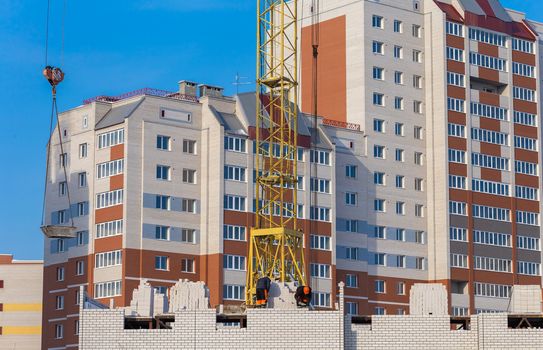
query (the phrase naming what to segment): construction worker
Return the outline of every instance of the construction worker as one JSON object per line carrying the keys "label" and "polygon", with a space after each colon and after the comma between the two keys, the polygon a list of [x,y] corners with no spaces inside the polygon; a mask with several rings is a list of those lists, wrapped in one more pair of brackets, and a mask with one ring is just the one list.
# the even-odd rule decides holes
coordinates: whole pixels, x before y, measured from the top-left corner
{"label": "construction worker", "polygon": [[299,286],[296,291],[295,295],[295,299],[298,307],[308,307],[311,300],[312,292],[311,288],[308,286]]}
{"label": "construction worker", "polygon": [[262,277],[257,280],[256,287],[256,305],[262,307],[266,306],[268,298],[268,296],[271,284],[271,281],[269,277]]}

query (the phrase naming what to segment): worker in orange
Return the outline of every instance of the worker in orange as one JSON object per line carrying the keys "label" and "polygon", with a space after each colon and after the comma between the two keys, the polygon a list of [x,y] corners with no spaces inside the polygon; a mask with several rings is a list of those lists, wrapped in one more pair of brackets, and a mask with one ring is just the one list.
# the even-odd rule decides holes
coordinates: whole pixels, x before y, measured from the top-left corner
{"label": "worker in orange", "polygon": [[305,307],[309,306],[311,300],[312,292],[311,288],[308,286],[299,286],[296,291],[295,295],[295,299],[298,307]]}
{"label": "worker in orange", "polygon": [[258,279],[256,285],[256,305],[262,307],[266,306],[268,298],[269,290],[270,290],[271,282],[270,278],[266,276]]}

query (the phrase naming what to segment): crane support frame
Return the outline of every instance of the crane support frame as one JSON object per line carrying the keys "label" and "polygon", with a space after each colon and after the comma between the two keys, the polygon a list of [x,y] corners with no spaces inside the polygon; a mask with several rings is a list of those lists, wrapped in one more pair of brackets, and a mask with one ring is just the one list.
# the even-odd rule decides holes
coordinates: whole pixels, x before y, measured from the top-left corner
{"label": "crane support frame", "polygon": [[303,243],[304,235],[298,228],[298,208],[297,195],[298,177],[297,173],[298,151],[297,143],[298,83],[298,54],[297,41],[298,31],[297,12],[298,0],[258,0],[257,49],[256,136],[255,164],[257,171],[255,194],[256,200],[256,212],[255,225],[250,232],[246,295],[246,305],[255,305],[256,283],[259,278],[265,277],[282,282],[298,282],[301,286],[306,283]]}

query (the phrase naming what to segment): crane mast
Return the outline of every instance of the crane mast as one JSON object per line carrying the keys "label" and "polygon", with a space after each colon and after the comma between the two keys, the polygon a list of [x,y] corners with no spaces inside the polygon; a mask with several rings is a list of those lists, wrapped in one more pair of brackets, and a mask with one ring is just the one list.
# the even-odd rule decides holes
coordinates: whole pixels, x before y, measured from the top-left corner
{"label": "crane mast", "polygon": [[246,294],[246,305],[255,305],[256,282],[259,278],[266,277],[279,282],[298,282],[300,286],[306,283],[303,245],[304,235],[298,228],[297,179],[297,163],[298,159],[297,140],[298,87],[297,74],[298,57],[297,52],[297,0],[258,0],[257,49],[256,133],[256,144],[255,165],[257,170],[255,190],[256,202],[256,212],[255,225],[250,232],[249,252]]}

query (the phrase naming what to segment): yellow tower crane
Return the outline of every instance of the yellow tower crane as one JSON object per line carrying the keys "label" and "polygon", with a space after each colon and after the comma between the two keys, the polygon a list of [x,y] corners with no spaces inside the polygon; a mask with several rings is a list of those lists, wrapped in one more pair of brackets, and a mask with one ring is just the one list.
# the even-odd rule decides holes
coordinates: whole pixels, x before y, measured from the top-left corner
{"label": "yellow tower crane", "polygon": [[297,0],[258,0],[257,51],[256,134],[256,216],[255,225],[250,232],[248,268],[246,291],[246,305],[255,305],[257,280],[264,277],[280,282],[296,282],[300,285],[305,285],[306,281],[303,245],[303,233],[298,229],[297,186],[297,116],[298,109],[297,54]]}

